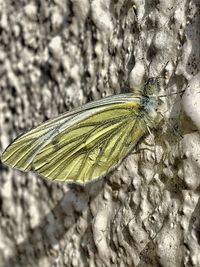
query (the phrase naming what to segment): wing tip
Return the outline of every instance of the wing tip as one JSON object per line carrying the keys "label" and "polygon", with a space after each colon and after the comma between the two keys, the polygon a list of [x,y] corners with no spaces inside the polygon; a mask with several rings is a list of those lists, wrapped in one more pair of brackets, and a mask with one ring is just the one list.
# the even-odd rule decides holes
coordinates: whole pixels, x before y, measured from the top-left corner
{"label": "wing tip", "polygon": [[3,152],[0,157],[1,163],[5,164],[6,165],[10,163],[7,163],[7,161],[9,157],[10,156],[6,154],[8,154],[8,147],[10,146],[7,146],[7,147]]}

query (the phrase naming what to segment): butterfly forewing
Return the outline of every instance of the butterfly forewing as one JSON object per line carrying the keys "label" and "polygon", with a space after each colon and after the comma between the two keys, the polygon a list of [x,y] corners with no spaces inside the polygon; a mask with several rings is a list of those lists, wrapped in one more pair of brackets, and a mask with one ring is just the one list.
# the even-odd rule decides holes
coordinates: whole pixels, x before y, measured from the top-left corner
{"label": "butterfly forewing", "polygon": [[131,94],[124,94],[110,97],[95,101],[88,104],[71,112],[66,113],[46,122],[22,135],[13,142],[6,150],[3,155],[3,161],[9,165],[24,170],[33,170],[52,180],[71,180],[84,182],[104,175],[118,163],[127,153],[130,149],[146,131],[147,127],[143,120],[139,119],[138,114],[140,114],[140,97],[135,97]]}

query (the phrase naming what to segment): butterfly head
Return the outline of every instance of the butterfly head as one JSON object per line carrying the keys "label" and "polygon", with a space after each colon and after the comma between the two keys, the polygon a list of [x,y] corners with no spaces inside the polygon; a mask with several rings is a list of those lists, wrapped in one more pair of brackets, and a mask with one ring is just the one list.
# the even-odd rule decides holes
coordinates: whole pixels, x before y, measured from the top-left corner
{"label": "butterfly head", "polygon": [[142,89],[142,93],[144,96],[153,97],[158,96],[158,94],[160,90],[160,85],[158,79],[158,77],[152,77],[151,79],[150,77],[144,85]]}

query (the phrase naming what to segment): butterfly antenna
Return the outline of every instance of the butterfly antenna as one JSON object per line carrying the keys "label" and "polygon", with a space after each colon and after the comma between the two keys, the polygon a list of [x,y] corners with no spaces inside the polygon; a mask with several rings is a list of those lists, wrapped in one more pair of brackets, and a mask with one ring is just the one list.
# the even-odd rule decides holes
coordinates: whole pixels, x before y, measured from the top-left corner
{"label": "butterfly antenna", "polygon": [[182,94],[185,92],[185,89],[181,90],[180,92],[176,92],[168,94],[160,95],[158,96],[159,98],[166,97],[173,95]]}

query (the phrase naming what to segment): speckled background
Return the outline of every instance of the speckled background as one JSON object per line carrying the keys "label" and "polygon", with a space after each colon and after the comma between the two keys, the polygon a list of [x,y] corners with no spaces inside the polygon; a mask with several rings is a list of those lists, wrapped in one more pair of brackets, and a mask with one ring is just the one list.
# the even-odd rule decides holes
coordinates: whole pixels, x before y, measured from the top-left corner
{"label": "speckled background", "polygon": [[[84,267],[117,266],[164,267],[200,266],[200,136],[199,132],[200,126],[200,45],[200,0],[187,1],[125,0],[86,0],[22,1],[0,0],[0,130],[1,152],[19,134],[42,121],[94,99],[122,92],[126,92],[139,85],[146,71],[145,66],[150,66],[148,76],[157,76],[167,61],[168,63],[163,73],[163,93],[169,96],[164,98],[161,107],[163,118],[152,134],[143,139],[133,152],[118,169],[104,179],[82,186],[74,184],[51,183],[32,173],[24,173],[1,165],[0,190],[0,267],[63,266]],[[186,89],[184,94],[168,95],[168,94]]]}

